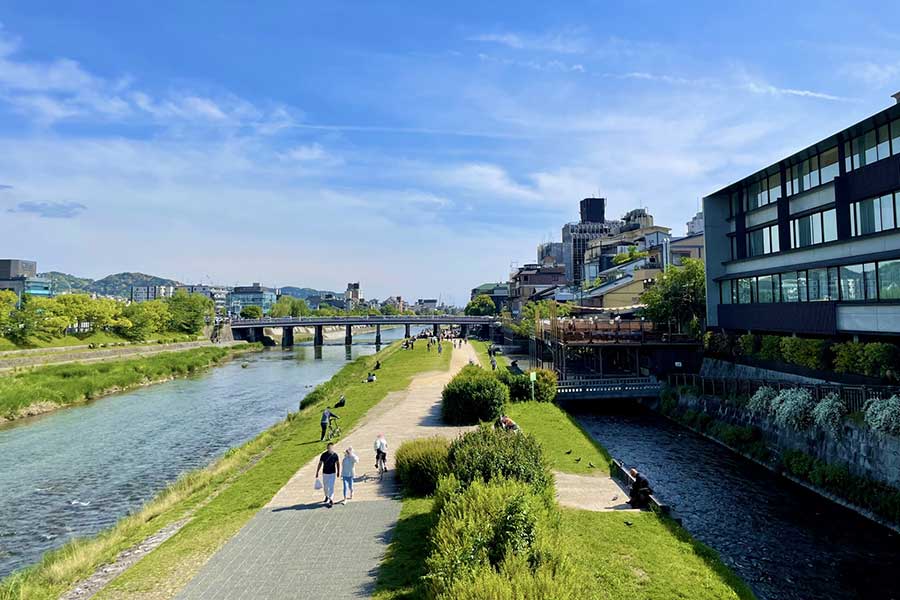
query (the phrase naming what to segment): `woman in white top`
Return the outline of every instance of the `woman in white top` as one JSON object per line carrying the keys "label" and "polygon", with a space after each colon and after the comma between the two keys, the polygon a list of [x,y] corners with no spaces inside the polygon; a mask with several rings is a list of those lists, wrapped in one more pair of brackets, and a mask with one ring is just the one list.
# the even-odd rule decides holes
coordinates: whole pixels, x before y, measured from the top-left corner
{"label": "woman in white top", "polygon": [[341,466],[344,502],[353,498],[353,492],[354,468],[360,458],[353,452],[352,447],[348,447],[345,451]]}

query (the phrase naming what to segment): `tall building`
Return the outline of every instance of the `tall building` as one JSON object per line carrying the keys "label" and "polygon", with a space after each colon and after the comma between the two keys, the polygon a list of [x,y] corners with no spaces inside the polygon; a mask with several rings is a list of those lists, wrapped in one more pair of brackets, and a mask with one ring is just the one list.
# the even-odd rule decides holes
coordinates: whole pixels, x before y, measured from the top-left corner
{"label": "tall building", "polygon": [[170,297],[175,293],[175,286],[167,285],[153,285],[149,286],[131,286],[130,301],[138,303],[153,300],[162,299]]}
{"label": "tall building", "polygon": [[537,261],[539,264],[550,265],[564,265],[564,251],[562,242],[546,242],[537,246]]}
{"label": "tall building", "polygon": [[236,286],[228,296],[227,302],[229,314],[236,316],[240,314],[241,310],[245,307],[253,305],[258,306],[262,309],[263,314],[268,314],[270,310],[275,303],[277,298],[277,294],[275,289],[266,287],[255,281],[251,286]]}
{"label": "tall building", "polygon": [[686,223],[687,229],[687,235],[689,236],[701,234],[704,232],[704,227],[703,210],[697,212],[693,218],[690,221]]}
{"label": "tall building", "polygon": [[729,185],[703,199],[707,279],[707,321],[710,326],[739,331],[767,331],[829,336],[838,334],[893,335],[900,333],[900,220],[900,105],[894,105]]}
{"label": "tall building", "polygon": [[0,263],[0,290],[10,290],[17,294],[20,302],[23,295],[43,297],[52,297],[51,279],[37,276],[37,262],[15,259],[2,259]]}
{"label": "tall building", "polygon": [[350,308],[354,307],[359,304],[362,299],[359,282],[352,282],[347,284],[347,288],[345,292],[345,304]]}
{"label": "tall building", "polygon": [[564,225],[562,229],[563,260],[566,282],[580,287],[583,277],[583,271],[584,255],[590,241],[608,234],[618,228],[620,221],[605,221],[605,198],[584,198],[580,204],[581,221]]}
{"label": "tall building", "polygon": [[544,266],[536,264],[527,264],[517,269],[515,273],[511,274],[509,286],[509,298],[510,310],[514,316],[518,316],[524,303],[528,301],[533,295],[553,287],[565,284],[565,268],[561,266]]}
{"label": "tall building", "polygon": [[499,282],[495,283],[486,283],[476,287],[471,290],[470,299],[474,300],[477,296],[482,294],[490,296],[497,308],[498,312],[509,308],[509,296],[510,298],[509,285],[507,282]]}

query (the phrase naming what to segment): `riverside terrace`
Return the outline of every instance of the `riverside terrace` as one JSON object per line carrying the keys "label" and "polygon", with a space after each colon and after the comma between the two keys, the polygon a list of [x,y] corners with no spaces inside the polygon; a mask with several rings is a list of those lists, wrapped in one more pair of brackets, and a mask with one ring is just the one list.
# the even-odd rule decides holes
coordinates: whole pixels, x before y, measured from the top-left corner
{"label": "riverside terrace", "polygon": [[442,325],[459,326],[465,336],[471,327],[499,327],[500,323],[496,318],[488,316],[468,316],[446,315],[424,316],[357,316],[335,317],[294,317],[251,319],[240,319],[232,321],[231,328],[236,339],[242,339],[252,342],[263,341],[265,328],[283,328],[282,346],[289,347],[294,345],[293,329],[297,327],[314,327],[314,345],[321,346],[324,342],[323,327],[328,326],[345,326],[345,344],[352,344],[352,326],[375,327],[376,334],[375,343],[381,343],[381,326],[405,326],[405,336],[410,337],[412,325],[432,325],[436,336]]}

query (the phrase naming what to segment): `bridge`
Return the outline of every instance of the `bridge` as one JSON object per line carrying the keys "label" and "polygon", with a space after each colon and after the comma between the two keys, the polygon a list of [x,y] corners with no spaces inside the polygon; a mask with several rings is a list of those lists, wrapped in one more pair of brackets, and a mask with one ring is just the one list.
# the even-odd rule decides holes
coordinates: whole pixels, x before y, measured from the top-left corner
{"label": "bridge", "polygon": [[662,384],[653,376],[647,377],[629,377],[590,379],[577,379],[559,380],[557,387],[557,398],[561,400],[596,399],[631,398],[653,397],[658,395],[662,388]]}
{"label": "bridge", "polygon": [[231,327],[236,339],[242,339],[253,342],[262,341],[264,336],[264,328],[279,328],[283,329],[282,346],[289,347],[294,345],[293,329],[297,327],[307,327],[314,328],[314,345],[321,346],[324,342],[324,327],[345,327],[345,343],[349,346],[352,342],[352,327],[357,326],[375,327],[375,344],[381,344],[381,326],[405,326],[405,337],[411,337],[411,326],[432,326],[436,336],[443,325],[458,326],[462,329],[463,335],[467,335],[470,328],[480,326],[499,326],[499,322],[495,317],[485,316],[445,315],[423,316],[351,316],[329,317],[267,317],[260,319],[238,319],[232,321]]}

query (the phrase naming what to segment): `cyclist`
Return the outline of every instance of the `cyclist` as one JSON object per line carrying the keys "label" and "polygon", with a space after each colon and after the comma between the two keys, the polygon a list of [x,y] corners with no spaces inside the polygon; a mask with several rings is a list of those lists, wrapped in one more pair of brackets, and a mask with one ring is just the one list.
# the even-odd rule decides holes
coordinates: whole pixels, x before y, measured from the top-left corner
{"label": "cyclist", "polygon": [[376,470],[380,464],[383,465],[383,470],[386,471],[386,461],[388,446],[386,439],[383,433],[380,432],[374,443],[374,448],[376,455]]}
{"label": "cyclist", "polygon": [[320,441],[324,441],[327,431],[328,427],[333,419],[339,419],[339,417],[331,412],[331,408],[329,405],[322,414],[321,421],[321,434]]}

